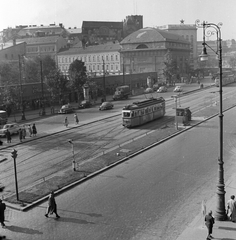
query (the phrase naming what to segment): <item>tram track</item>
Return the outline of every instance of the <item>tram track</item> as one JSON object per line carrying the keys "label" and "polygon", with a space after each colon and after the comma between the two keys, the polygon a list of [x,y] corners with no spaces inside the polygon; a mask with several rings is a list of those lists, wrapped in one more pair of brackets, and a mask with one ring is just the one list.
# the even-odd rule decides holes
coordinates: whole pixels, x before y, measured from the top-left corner
{"label": "tram track", "polygon": [[[175,109],[173,109],[173,102],[169,104],[168,100],[167,109],[167,115],[161,119],[144,125],[137,128],[129,129],[124,128],[121,124],[121,119],[117,116],[111,117],[82,126],[57,133],[51,135],[40,139],[36,139],[27,143],[27,151],[24,151],[25,146],[19,145],[18,151],[23,153],[17,160],[19,174],[21,177],[19,180],[19,186],[21,190],[27,189],[27,184],[31,186],[35,183],[43,181],[43,179],[49,179],[61,173],[62,174],[65,169],[71,168],[71,150],[67,140],[73,138],[75,145],[75,156],[78,164],[83,164],[87,161],[91,161],[97,157],[109,152],[111,152],[118,148],[123,147],[130,142],[135,141],[146,135],[150,134],[163,127],[173,124],[174,121]],[[1,177],[0,182],[3,182],[7,189],[12,189],[12,184],[14,187],[13,167],[11,161],[6,161],[4,170],[1,170]],[[202,104],[204,101],[204,97],[195,103],[197,94],[188,98],[188,103],[194,102],[193,106],[191,110],[193,114],[198,113],[203,106],[209,107],[209,104]],[[232,92],[225,96],[233,97]],[[33,177],[29,177],[28,172],[30,172]],[[11,190],[8,194],[13,194]],[[5,179],[7,179],[7,183],[5,184]],[[59,144],[61,148],[57,148]],[[46,156],[45,158],[41,156]]]}

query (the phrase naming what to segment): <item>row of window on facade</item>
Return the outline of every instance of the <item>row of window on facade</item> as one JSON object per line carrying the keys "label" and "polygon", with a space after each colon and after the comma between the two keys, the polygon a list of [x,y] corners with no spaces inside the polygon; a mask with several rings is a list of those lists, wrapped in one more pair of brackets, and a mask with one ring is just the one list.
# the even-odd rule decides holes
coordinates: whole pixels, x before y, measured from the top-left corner
{"label": "row of window on facade", "polygon": [[88,55],[88,56],[66,57],[59,57],[59,63],[71,63],[77,59],[82,61],[85,62],[97,62],[95,61],[99,62],[104,60],[105,61],[119,61],[119,57],[118,55],[112,56],[114,55],[106,55],[106,57],[98,55],[99,56],[94,56]]}
{"label": "row of window on facade", "polygon": [[54,48],[55,50],[54,46],[48,46],[44,47],[27,47],[27,50],[25,50],[29,53],[45,52],[54,52]]}
{"label": "row of window on facade", "polygon": [[[92,71],[102,71],[103,69],[103,65],[86,65],[87,70]],[[105,65],[105,70],[108,71],[115,71],[113,70],[119,71],[119,65],[109,65]],[[69,66],[71,65],[66,65],[64,66],[60,66],[61,71],[67,71],[69,70]],[[108,67],[110,66],[110,68]]]}

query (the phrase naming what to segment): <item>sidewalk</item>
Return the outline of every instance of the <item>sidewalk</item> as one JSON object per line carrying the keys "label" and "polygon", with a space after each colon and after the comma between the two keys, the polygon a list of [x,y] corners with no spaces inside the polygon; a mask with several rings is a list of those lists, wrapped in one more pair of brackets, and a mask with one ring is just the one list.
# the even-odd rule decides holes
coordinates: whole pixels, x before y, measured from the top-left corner
{"label": "sidewalk", "polygon": [[[41,109],[31,110],[26,110],[25,113],[26,120],[21,120],[22,116],[21,117],[21,112],[16,112],[18,113],[13,114],[8,118],[8,122],[13,122],[22,123],[26,122],[26,123],[30,121],[44,118],[52,116],[58,114],[58,110],[59,111],[61,106],[58,105],[54,107],[54,113],[51,113],[51,109],[50,107],[46,107],[45,110],[46,115],[42,116],[38,113],[42,110]],[[197,89],[195,90],[199,89],[199,84],[197,83],[185,84],[187,83],[176,83],[176,85],[184,86],[186,89],[195,87]],[[212,81],[208,78],[204,78],[206,79],[202,79],[201,82],[203,84],[203,88],[208,87],[212,85]],[[99,97],[94,105],[94,106],[102,104],[101,103],[101,101],[102,97]],[[72,102],[74,103],[69,103],[76,109],[78,109],[78,103]],[[112,95],[107,95],[106,97],[107,101],[112,101]],[[188,91],[187,89],[186,93]]]}
{"label": "sidewalk", "polygon": [[[195,240],[206,239],[207,233],[208,232],[206,227],[204,224],[204,217],[202,213],[200,213],[201,209],[199,209],[199,214],[186,228],[182,233],[176,240],[185,240],[190,239]],[[214,224],[212,236],[216,239],[221,240],[236,240],[236,223],[227,220],[225,221],[215,221],[215,224]],[[225,188],[226,192],[225,197],[225,203],[229,200],[231,195],[236,195],[236,174],[235,174],[231,176],[231,177],[225,184]],[[217,197],[215,194],[215,196],[206,201],[206,213],[210,210],[214,211],[213,212],[213,216],[214,216],[214,212],[216,208],[217,201]]]}

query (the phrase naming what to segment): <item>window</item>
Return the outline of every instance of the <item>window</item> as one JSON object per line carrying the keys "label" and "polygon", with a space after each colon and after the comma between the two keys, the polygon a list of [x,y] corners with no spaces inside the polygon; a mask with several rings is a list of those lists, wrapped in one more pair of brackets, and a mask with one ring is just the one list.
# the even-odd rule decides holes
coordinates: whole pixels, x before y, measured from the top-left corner
{"label": "window", "polygon": [[111,61],[115,60],[113,59],[113,55],[111,55]]}
{"label": "window", "polygon": [[111,70],[113,70],[113,65],[111,65]]}
{"label": "window", "polygon": [[130,112],[123,112],[123,117],[130,117]]}
{"label": "window", "polygon": [[118,61],[118,55],[116,55],[116,61]]}
{"label": "window", "polygon": [[106,61],[109,61],[109,58],[107,54],[106,59]]}
{"label": "window", "polygon": [[95,62],[95,56],[93,56],[93,62]]}
{"label": "window", "polygon": [[99,65],[97,65],[97,70],[100,70]]}

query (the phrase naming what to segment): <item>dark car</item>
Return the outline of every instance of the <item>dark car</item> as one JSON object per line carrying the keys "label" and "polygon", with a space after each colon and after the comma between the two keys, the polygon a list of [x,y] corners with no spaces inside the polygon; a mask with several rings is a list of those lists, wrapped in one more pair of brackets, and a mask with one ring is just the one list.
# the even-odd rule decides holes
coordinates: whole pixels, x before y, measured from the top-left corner
{"label": "dark car", "polygon": [[71,113],[75,110],[74,109],[70,104],[65,104],[67,105],[63,105],[58,113],[64,114]]}
{"label": "dark car", "polygon": [[99,110],[105,110],[112,109],[114,107],[113,103],[109,102],[104,102],[100,105]]}
{"label": "dark car", "polygon": [[79,108],[90,108],[92,106],[91,102],[87,100],[84,100],[80,103]]}

